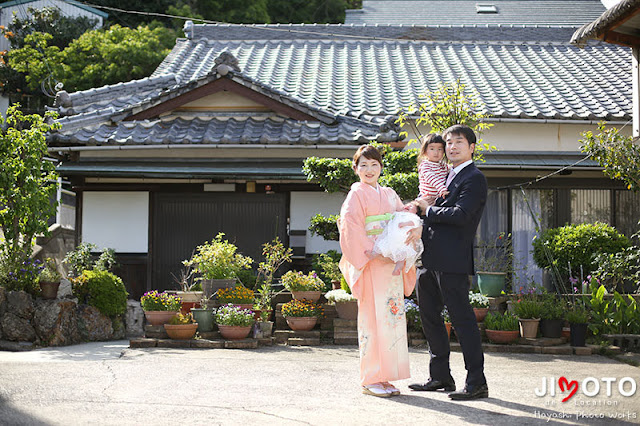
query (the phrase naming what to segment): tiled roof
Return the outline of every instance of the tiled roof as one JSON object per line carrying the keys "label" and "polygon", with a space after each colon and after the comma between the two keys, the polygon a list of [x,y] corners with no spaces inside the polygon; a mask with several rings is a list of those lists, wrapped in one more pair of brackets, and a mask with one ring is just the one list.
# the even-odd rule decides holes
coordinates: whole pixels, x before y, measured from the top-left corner
{"label": "tiled roof", "polygon": [[555,41],[566,42],[576,29],[576,25],[525,25],[503,24],[431,25],[427,26],[421,25],[365,24],[196,24],[186,31],[188,38],[195,40],[202,38],[212,40],[272,40],[337,39],[341,40],[356,39],[388,39],[442,41]]}
{"label": "tiled roof", "polygon": [[[599,0],[489,0],[485,1],[473,0],[363,0],[363,9],[346,10],[345,24],[406,24],[429,25],[458,24],[494,24],[498,23],[513,24],[558,24],[579,26],[597,19],[606,9]],[[497,13],[476,13],[478,4],[487,4],[494,5]]]}
{"label": "tiled roof", "polygon": [[151,77],[174,76],[179,82],[200,78],[212,69],[215,58],[225,50],[235,56],[244,75],[312,106],[335,113],[359,117],[363,115],[382,116],[395,113],[421,100],[420,96],[439,87],[443,82],[455,82],[458,78],[471,91],[477,93],[486,113],[504,118],[571,119],[627,119],[631,118],[632,96],[630,50],[619,46],[604,44],[590,45],[582,49],[563,43],[483,42],[447,42],[352,40],[217,41],[180,39],[170,54]]}
{"label": "tiled roof", "polygon": [[85,127],[71,130],[64,127],[60,132],[54,133],[48,138],[51,146],[88,145],[165,145],[212,144],[216,145],[235,144],[274,145],[280,144],[315,145],[363,144],[375,139],[381,142],[396,141],[399,133],[392,130],[382,131],[380,126],[358,120],[346,118],[338,120],[335,124],[301,121],[274,116],[262,117],[232,117],[227,119],[210,117],[194,117],[188,118],[171,116],[165,119],[148,121],[121,121],[117,123],[103,123],[96,127]]}

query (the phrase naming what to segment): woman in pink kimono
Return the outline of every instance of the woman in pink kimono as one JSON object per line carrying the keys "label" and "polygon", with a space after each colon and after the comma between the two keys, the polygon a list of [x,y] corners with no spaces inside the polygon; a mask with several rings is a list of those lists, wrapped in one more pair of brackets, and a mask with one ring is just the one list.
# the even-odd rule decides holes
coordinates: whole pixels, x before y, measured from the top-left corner
{"label": "woman in pink kimono", "polygon": [[398,275],[393,275],[395,265],[392,260],[372,253],[374,242],[394,212],[404,210],[401,200],[391,188],[378,186],[378,180],[382,167],[382,157],[375,147],[368,145],[359,148],[354,157],[353,168],[361,181],[352,185],[351,190],[342,206],[339,225],[340,233],[340,243],[343,255],[339,266],[358,303],[358,335],[360,354],[360,373],[363,393],[383,397],[400,394],[400,390],[388,382],[410,377],[408,348],[404,307],[404,296],[412,293],[416,278],[414,266]]}

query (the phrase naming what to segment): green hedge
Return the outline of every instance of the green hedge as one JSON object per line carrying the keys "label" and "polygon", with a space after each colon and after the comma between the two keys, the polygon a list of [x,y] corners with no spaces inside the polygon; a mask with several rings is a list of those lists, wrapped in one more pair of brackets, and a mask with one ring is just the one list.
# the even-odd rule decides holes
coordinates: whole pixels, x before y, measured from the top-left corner
{"label": "green hedge", "polygon": [[95,307],[103,314],[110,317],[122,314],[126,312],[128,294],[122,281],[119,277],[109,272],[102,270],[93,270],[91,271],[85,270],[79,278],[73,280],[73,293],[80,301]]}

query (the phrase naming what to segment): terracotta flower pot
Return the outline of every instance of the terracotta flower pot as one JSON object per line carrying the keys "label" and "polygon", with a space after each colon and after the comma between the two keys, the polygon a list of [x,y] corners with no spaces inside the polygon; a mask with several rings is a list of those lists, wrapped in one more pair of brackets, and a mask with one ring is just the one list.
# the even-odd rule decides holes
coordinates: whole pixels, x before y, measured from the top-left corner
{"label": "terracotta flower pot", "polygon": [[60,282],[50,282],[42,281],[39,283],[41,290],[43,299],[56,299],[59,286],[60,286]]}
{"label": "terracotta flower pot", "polygon": [[319,291],[291,291],[292,295],[294,299],[300,300],[304,299],[309,300],[315,303],[319,300],[323,292]]}
{"label": "terracotta flower pot", "polygon": [[448,338],[450,338],[451,331],[452,325],[450,322],[445,322],[445,326],[447,331]]}
{"label": "terracotta flower pot", "polygon": [[342,319],[349,320],[356,320],[358,313],[358,304],[356,300],[346,302],[336,302],[335,307],[338,317]]}
{"label": "terracotta flower pot", "polygon": [[480,322],[484,321],[489,309],[487,308],[473,308],[474,313],[476,317],[476,321],[479,322]]}
{"label": "terracotta flower pot", "polygon": [[145,311],[145,316],[149,325],[155,325],[153,326],[162,325],[168,323],[171,318],[179,312],[173,311]]}
{"label": "terracotta flower pot", "polygon": [[297,331],[308,331],[314,328],[317,322],[317,317],[287,317],[286,319],[287,323],[292,330]]}
{"label": "terracotta flower pot", "polygon": [[537,335],[540,319],[519,319],[520,330],[520,334],[523,338],[527,338],[536,339]]}
{"label": "terracotta flower pot", "polygon": [[264,322],[263,321],[259,321],[255,323],[253,333],[253,337],[258,339],[267,338],[271,337],[272,333],[273,326],[273,322],[268,321]]}
{"label": "terracotta flower pot", "polygon": [[491,330],[487,329],[485,332],[487,337],[491,342],[496,343],[503,344],[510,343],[516,341],[519,337],[521,333],[517,330],[511,331],[495,330]]}
{"label": "terracotta flower pot", "polygon": [[194,336],[198,327],[198,323],[194,323],[190,324],[178,324],[174,325],[170,324],[164,324],[165,331],[166,331],[169,338],[177,340],[185,340],[192,339]]}
{"label": "terracotta flower pot", "polygon": [[252,329],[252,326],[248,326],[246,327],[242,326],[238,326],[222,325],[218,324],[218,328],[222,337],[227,340],[241,340],[247,338]]}

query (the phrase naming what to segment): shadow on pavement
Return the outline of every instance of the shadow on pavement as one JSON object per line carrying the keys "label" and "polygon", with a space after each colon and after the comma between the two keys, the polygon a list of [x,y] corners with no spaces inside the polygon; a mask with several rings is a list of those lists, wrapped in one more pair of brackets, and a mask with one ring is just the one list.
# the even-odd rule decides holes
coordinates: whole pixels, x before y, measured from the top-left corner
{"label": "shadow on pavement", "polygon": [[0,395],[0,423],[7,425],[23,426],[32,425],[48,425],[52,424],[36,418],[16,408],[4,398]]}

